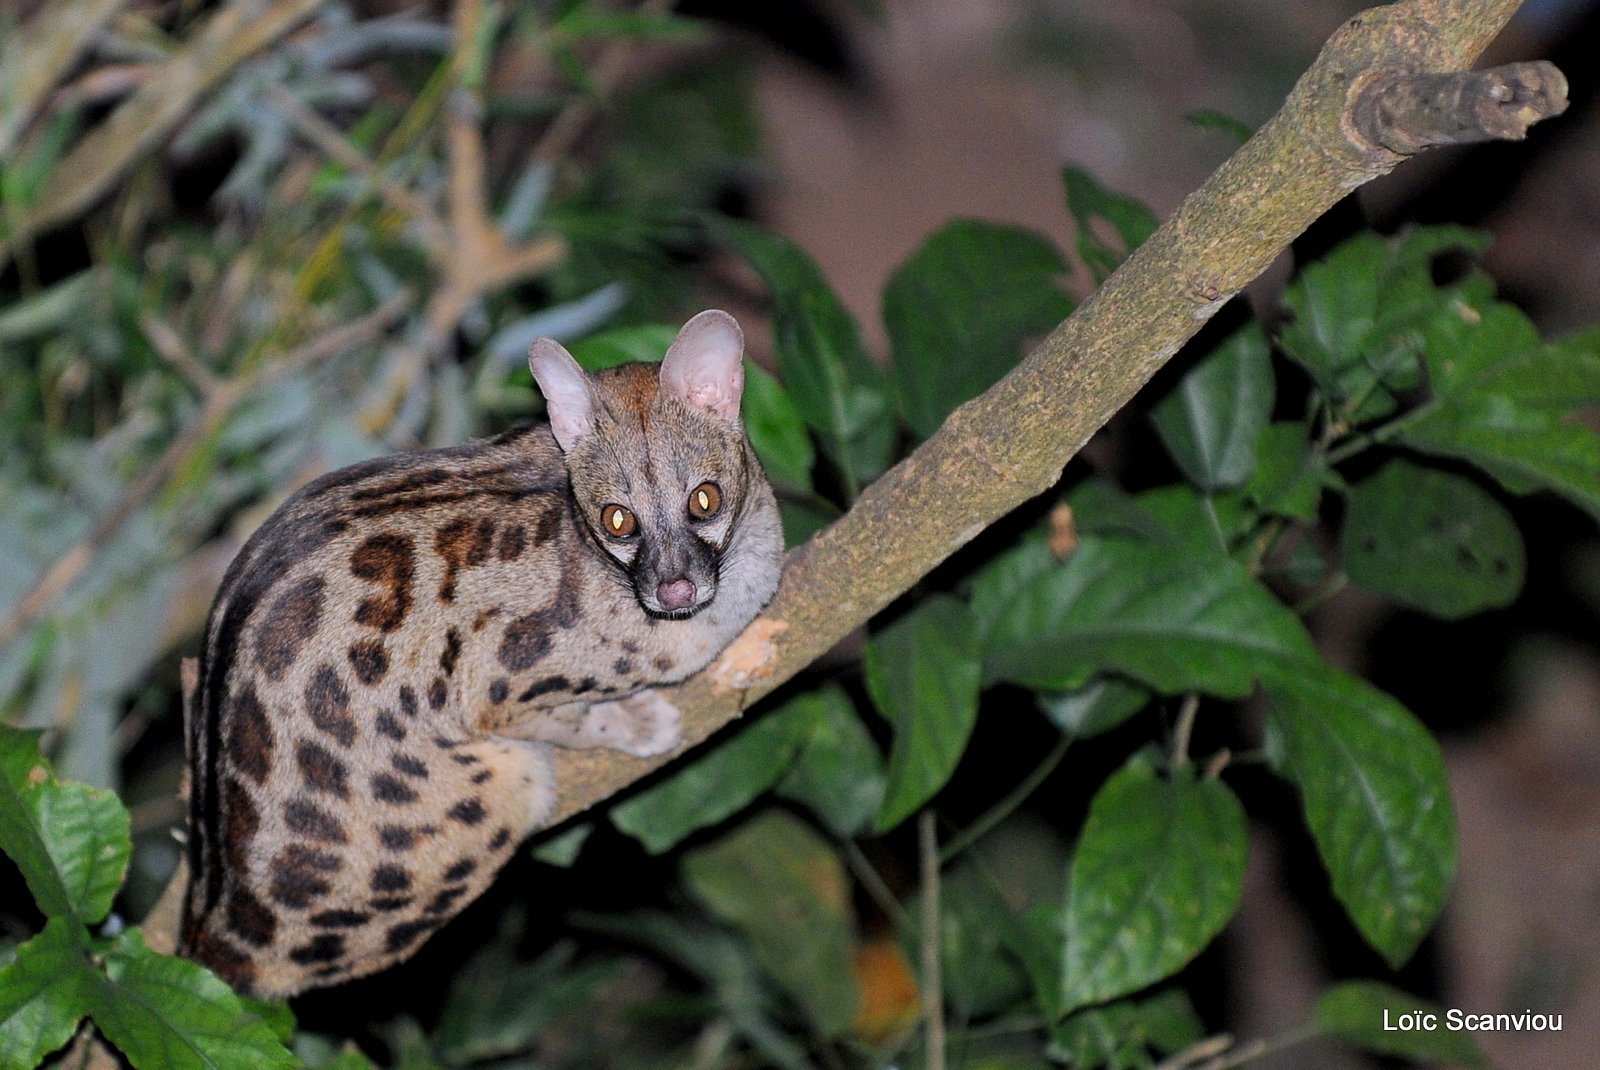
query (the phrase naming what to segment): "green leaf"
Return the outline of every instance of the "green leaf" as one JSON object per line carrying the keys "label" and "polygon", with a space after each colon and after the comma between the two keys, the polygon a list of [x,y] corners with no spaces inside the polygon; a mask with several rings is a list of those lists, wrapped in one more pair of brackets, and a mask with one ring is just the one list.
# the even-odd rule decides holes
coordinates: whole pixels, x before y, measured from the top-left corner
{"label": "green leaf", "polygon": [[826,713],[826,701],[813,692],[797,696],[694,759],[665,780],[610,809],[612,824],[641,842],[652,854],[666,851],[695,830],[718,823],[738,811],[775,783],[810,736],[815,721]]}
{"label": "green leaf", "polygon": [[1154,1064],[1149,1052],[1166,1056],[1189,1046],[1205,1036],[1204,1025],[1184,992],[1170,989],[1143,1000],[1127,1000],[1079,1011],[1053,1028],[1049,1048],[1052,1058],[1077,1070],[1100,1067],[1110,1070],[1142,1070]]}
{"label": "green leaf", "polygon": [[49,917],[69,917],[89,925],[103,920],[124,877],[131,851],[127,813],[114,793],[80,784],[57,782],[38,747],[39,733],[0,726],[0,850],[10,857],[21,872],[40,910]]}
{"label": "green leaf", "polygon": [[1226,134],[1240,146],[1253,136],[1255,129],[1243,120],[1212,109],[1201,109],[1184,115],[1184,120],[1197,128],[1218,130]]}
{"label": "green leaf", "polygon": [[514,940],[500,940],[484,946],[452,980],[431,1043],[437,1055],[451,1067],[514,1055],[531,1047],[550,1023],[589,1003],[604,985],[615,980],[622,970],[622,961],[614,959],[575,964],[572,945],[560,944],[531,962],[517,960],[513,953]]}
{"label": "green leaf", "polygon": [[0,968],[0,1066],[28,1068],[37,1066],[44,1057],[68,1043],[87,1009],[86,987],[98,976],[89,964],[83,931],[68,918],[50,918],[42,932],[17,948],[15,960]]}
{"label": "green leaf", "polygon": [[811,490],[811,470],[816,458],[811,439],[797,408],[779,381],[756,365],[746,362],[743,418],[749,438],[769,477],[776,483],[803,490]]}
{"label": "green leaf", "polygon": [[1480,252],[1487,244],[1487,237],[1457,228],[1422,228],[1399,239],[1386,239],[1370,234],[1357,235],[1303,270],[1284,295],[1294,318],[1278,336],[1284,351],[1308,370],[1323,392],[1341,406],[1341,417],[1356,424],[1386,414],[1397,406],[1395,392],[1415,387],[1419,381],[1419,354],[1424,330],[1430,322],[1447,314],[1453,295],[1435,286],[1431,273],[1432,258],[1451,247]]}
{"label": "green leaf", "polygon": [[1145,688],[1128,681],[1112,677],[1102,677],[1075,691],[1036,695],[1036,701],[1051,722],[1064,732],[1079,738],[1087,738],[1116,728],[1144,708],[1150,701],[1150,692]]}
{"label": "green leaf", "polygon": [[748,260],[769,285],[774,301],[774,330],[779,373],[802,416],[818,435],[826,453],[842,471],[854,491],[882,472],[890,462],[895,433],[881,371],[868,359],[855,322],[823,278],[813,261],[796,245],[777,235],[728,220],[714,224],[712,234]]}
{"label": "green leaf", "polygon": [[[1076,224],[1078,255],[1099,286],[1160,224],[1151,211],[1137,200],[1107,190],[1085,171],[1069,167],[1062,171],[1067,206]],[[1108,225],[1120,240],[1120,249],[1101,237],[1093,225],[1097,219]]]}
{"label": "green leaf", "polygon": [[1460,458],[1483,469],[1514,494],[1551,490],[1600,518],[1600,435],[1576,418],[1579,408],[1600,402],[1600,337],[1592,333],[1554,345],[1540,345],[1531,322],[1513,307],[1498,302],[1479,309],[1461,303],[1430,326],[1425,351],[1433,400],[1401,423],[1400,441],[1425,452]]}
{"label": "green leaf", "polygon": [[789,770],[777,786],[777,794],[807,805],[829,829],[844,838],[862,832],[881,805],[885,786],[884,759],[875,741],[861,721],[850,698],[836,685],[826,685],[814,693],[820,709],[810,732]]}
{"label": "green leaf", "polygon": [[875,706],[895,728],[883,803],[874,826],[878,832],[888,831],[924,804],[948,780],[965,749],[976,719],[981,672],[972,614],[964,604],[949,596],[933,596],[869,640],[865,657],[867,687]]}
{"label": "green leaf", "polygon": [[1343,567],[1352,582],[1443,618],[1454,619],[1511,603],[1522,588],[1525,571],[1525,553],[1520,532],[1507,510],[1473,480],[1397,458],[1349,489],[1343,547]]}
{"label": "green leaf", "polygon": [[709,911],[745,934],[764,969],[803,1008],[822,1036],[837,1036],[849,1028],[859,1003],[853,972],[854,926],[848,878],[829,845],[805,823],[784,811],[774,810],[762,813],[713,844],[687,853],[682,861],[686,889]]}
{"label": "green leaf", "polygon": [[1061,981],[1063,1008],[1071,1010],[1129,993],[1171,975],[1196,956],[1221,929],[1238,907],[1248,850],[1248,838],[1243,810],[1233,793],[1217,779],[1198,779],[1188,766],[1161,778],[1146,760],[1137,757],[1107,781],[1093,799],[1071,866],[1062,924],[1065,936]]}
{"label": "green leaf", "polygon": [[561,868],[570,867],[576,860],[594,827],[594,822],[587,821],[574,825],[558,835],[540,841],[530,852],[535,859],[546,864]]}
{"label": "green leaf", "polygon": [[1332,890],[1368,943],[1396,968],[1411,956],[1442,908],[1456,865],[1455,821],[1441,749],[1425,728],[1396,700],[1326,665],[1308,664],[1263,676],[1263,686],[1272,702],[1269,750],[1282,755],[1283,772],[1299,787],[1308,826],[1331,880]]}
{"label": "green leaf", "polygon": [[[1378,981],[1352,981],[1333,986],[1319,999],[1315,1014],[1316,1025],[1322,1030],[1368,1051],[1408,1058],[1476,1066],[1487,1066],[1488,1060],[1470,1033],[1451,1029],[1444,1011],[1425,1001]],[[1430,1028],[1400,1029],[1401,1014],[1433,1015],[1434,1026]]]}
{"label": "green leaf", "polygon": [[1248,479],[1256,464],[1258,444],[1270,420],[1276,389],[1267,342],[1259,323],[1252,321],[1228,337],[1181,379],[1176,388],[1155,406],[1151,415],[1159,437],[1190,482],[1207,491],[1238,487]]}
{"label": "green leaf", "polygon": [[[995,878],[976,865],[962,865],[951,872],[941,883],[939,945],[943,990],[958,1020],[969,1020],[1009,1010],[1027,995],[1030,985],[1020,963],[1006,952],[1016,937],[1007,919],[1014,909],[995,885]],[[908,903],[902,933],[909,962],[921,962],[920,895]]]}
{"label": "green leaf", "polygon": [[[1241,567],[1215,550],[1209,557],[1196,552],[1176,552],[1168,545],[1086,535],[1065,563],[1056,563],[1034,538],[996,559],[985,569],[1009,578],[1028,573],[1028,583],[995,582],[1009,591],[1009,612],[991,624],[984,637],[984,669],[987,682],[1005,681],[1042,691],[1075,691],[1103,673],[1131,677],[1166,695],[1194,691],[1235,699],[1249,694],[1265,664],[1317,662],[1316,651],[1299,620]],[[980,601],[986,605],[1000,596],[992,593]]]}
{"label": "green leaf", "polygon": [[1246,498],[1264,513],[1309,521],[1315,519],[1328,472],[1323,455],[1312,452],[1310,427],[1303,422],[1278,422],[1266,427],[1258,444],[1255,468],[1244,488]]}
{"label": "green leaf", "polygon": [[92,987],[90,1014],[103,1035],[126,1055],[135,1070],[229,1070],[239,1067],[266,1068],[297,1066],[296,1060],[278,1040],[268,1024],[247,1010],[228,986],[204,968],[182,959],[158,954],[146,948],[135,929],[120,934],[106,957],[107,979]]}
{"label": "green leaf", "polygon": [[891,341],[894,379],[900,406],[911,429],[922,438],[932,434],[955,407],[983,392],[1019,362],[1024,342],[1051,330],[1071,313],[1072,301],[1058,286],[1068,266],[1050,240],[1026,228],[971,220],[955,220],[938,230],[891,276],[883,296],[883,318]]}
{"label": "green leaf", "polygon": [[652,323],[611,329],[591,335],[573,344],[569,348],[574,358],[586,371],[593,372],[631,362],[659,363],[677,335],[677,329],[667,324]]}

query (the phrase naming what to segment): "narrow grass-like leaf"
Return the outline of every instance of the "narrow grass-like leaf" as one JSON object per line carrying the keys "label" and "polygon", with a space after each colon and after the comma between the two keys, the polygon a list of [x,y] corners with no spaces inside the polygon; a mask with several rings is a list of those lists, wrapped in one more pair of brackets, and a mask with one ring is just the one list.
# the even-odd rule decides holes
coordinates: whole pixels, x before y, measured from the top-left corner
{"label": "narrow grass-like leaf", "polygon": [[945,595],[929,599],[869,640],[865,661],[868,690],[875,705],[896,730],[889,761],[888,782],[874,828],[881,832],[892,828],[931,798],[948,779],[963,754],[976,719],[981,673],[978,646],[972,616],[965,604]]}
{"label": "narrow grass-like leaf", "polygon": [[775,784],[809,736],[816,719],[824,714],[827,702],[813,693],[801,694],[698,757],[665,780],[611,808],[611,819],[617,828],[639,840],[651,854],[666,851],[695,830],[722,821]]}
{"label": "narrow grass-like leaf", "polygon": [[1259,323],[1252,321],[1232,334],[1183,376],[1171,393],[1159,401],[1150,413],[1157,431],[1169,453],[1192,483],[1207,491],[1238,487],[1246,481],[1256,466],[1258,444],[1270,419],[1276,391],[1268,345]]}
{"label": "narrow grass-like leaf", "polygon": [[[1336,985],[1323,994],[1316,1007],[1315,1022],[1320,1029],[1368,1051],[1407,1058],[1474,1066],[1488,1065],[1486,1056],[1470,1033],[1449,1027],[1445,1011],[1419,998],[1377,981],[1353,981]],[[1434,1028],[1398,1029],[1399,1016],[1408,1013],[1433,1016]]]}
{"label": "narrow grass-like leaf", "polygon": [[1456,829],[1442,753],[1436,740],[1395,699],[1322,663],[1280,667],[1264,674],[1263,685],[1274,706],[1270,722],[1272,749],[1283,756],[1283,771],[1300,789],[1307,822],[1337,897],[1363,936],[1390,964],[1398,967],[1413,953],[1441,910],[1456,865]]}
{"label": "narrow grass-like leaf", "polygon": [[0,849],[15,862],[41,911],[51,917],[71,917],[84,924],[94,924],[104,918],[125,874],[131,851],[127,813],[114,793],[80,784],[57,782],[38,747],[38,733],[0,726]]}
{"label": "narrow grass-like leaf", "polygon": [[1068,1011],[1138,990],[1172,974],[1198,954],[1222,928],[1238,906],[1249,848],[1243,810],[1233,792],[1218,780],[1197,778],[1191,768],[1178,769],[1163,779],[1144,758],[1137,757],[1103,785],[1092,802],[1072,861],[1062,925],[1065,937],[1061,979],[1063,1009]]}
{"label": "narrow grass-like leaf", "polygon": [[85,985],[94,983],[97,975],[89,963],[83,929],[66,917],[50,918],[43,931],[17,948],[14,960],[0,969],[0,1067],[32,1068],[71,1039],[89,1004]]}
{"label": "narrow grass-like leaf", "polygon": [[955,220],[937,231],[891,276],[883,296],[883,316],[893,352],[893,376],[901,409],[913,431],[923,438],[933,433],[956,406],[983,392],[1019,361],[1025,341],[1051,330],[1071,312],[1072,302],[1058,284],[1068,265],[1048,238],[1024,228],[972,220]]}
{"label": "narrow grass-like leaf", "polygon": [[830,846],[804,822],[782,810],[770,810],[750,820],[716,842],[688,853],[683,860],[683,873],[688,892],[708,910],[746,935],[760,964],[804,1010],[822,1036],[837,1036],[853,1022],[859,1000],[852,969],[855,937],[848,878]]}
{"label": "narrow grass-like leaf", "polygon": [[89,1013],[104,1036],[126,1055],[135,1070],[233,1070],[245,1066],[266,1070],[295,1067],[297,1062],[264,1020],[248,1011],[226,983],[195,963],[149,951],[134,929],[120,935],[106,957],[107,977],[92,986]]}
{"label": "narrow grass-like leaf", "polygon": [[1350,581],[1442,618],[1458,618],[1510,603],[1523,588],[1525,555],[1521,534],[1508,511],[1473,480],[1397,458],[1349,489],[1342,562]]}

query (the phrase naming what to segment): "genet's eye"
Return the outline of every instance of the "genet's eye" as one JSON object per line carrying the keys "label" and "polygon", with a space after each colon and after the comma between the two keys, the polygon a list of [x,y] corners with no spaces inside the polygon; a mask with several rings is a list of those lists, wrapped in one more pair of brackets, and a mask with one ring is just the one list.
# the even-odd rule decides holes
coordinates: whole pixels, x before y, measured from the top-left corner
{"label": "genet's eye", "polygon": [[722,500],[720,488],[714,483],[708,481],[699,485],[690,493],[687,505],[690,516],[696,519],[708,519],[713,517],[720,511]]}
{"label": "genet's eye", "polygon": [[630,510],[618,504],[608,504],[602,507],[601,514],[602,528],[608,536],[618,539],[627,539],[635,533],[637,527],[636,518]]}

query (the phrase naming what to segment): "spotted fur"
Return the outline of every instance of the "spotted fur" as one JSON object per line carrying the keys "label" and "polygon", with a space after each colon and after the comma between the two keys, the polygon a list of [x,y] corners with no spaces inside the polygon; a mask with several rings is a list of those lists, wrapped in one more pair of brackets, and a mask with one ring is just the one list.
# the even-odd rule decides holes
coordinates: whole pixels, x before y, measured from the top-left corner
{"label": "spotted fur", "polygon": [[[186,897],[183,950],[246,992],[277,998],[373,972],[407,956],[484,889],[520,840],[547,820],[557,799],[548,746],[608,746],[644,755],[676,746],[676,711],[648,687],[682,679],[705,665],[764,605],[776,587],[781,545],[775,502],[738,419],[741,339],[731,317],[713,311],[691,319],[660,365],[628,365],[587,376],[555,342],[541,338],[530,361],[549,402],[550,422],[465,446],[384,458],[332,473],[296,492],[251,538],[229,568],[211,612],[189,713],[191,883]],[[598,518],[607,504],[621,504],[639,519],[634,538],[608,538]],[[708,480],[720,487],[722,510],[698,520],[686,512],[690,492]]]}

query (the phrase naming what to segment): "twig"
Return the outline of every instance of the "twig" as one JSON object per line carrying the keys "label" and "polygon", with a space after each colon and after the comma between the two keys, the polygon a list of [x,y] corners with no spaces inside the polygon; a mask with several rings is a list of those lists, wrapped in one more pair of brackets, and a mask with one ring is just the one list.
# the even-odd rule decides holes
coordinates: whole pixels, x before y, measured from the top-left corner
{"label": "twig", "polygon": [[267,86],[267,95],[301,135],[325,155],[365,179],[383,200],[418,226],[430,256],[437,261],[450,255],[445,225],[433,207],[405,186],[387,176],[339,130],[284,87],[275,84]]}
{"label": "twig", "polygon": [[946,1042],[942,987],[941,944],[942,924],[940,898],[940,866],[934,813],[925,809],[918,818],[918,835],[922,893],[921,914],[921,992],[925,1051],[924,1066],[929,1070],[944,1070]]}
{"label": "twig", "polygon": [[1018,808],[1049,777],[1065,756],[1072,742],[1072,736],[1063,734],[1043,760],[1003,798],[941,849],[940,862],[945,865],[957,858]]}
{"label": "twig", "polygon": [[210,396],[222,389],[222,381],[195,357],[173,327],[150,311],[140,316],[140,324],[158,355],[176,370],[205,396]]}
{"label": "twig", "polygon": [[411,303],[411,295],[403,291],[358,321],[332,330],[280,358],[241,377],[218,382],[167,448],[95,523],[91,531],[50,564],[23,597],[0,620],[0,647],[9,644],[82,574],[101,549],[140,505],[152,498],[212,435],[238,403],[274,380],[321,361],[358,342],[377,335],[398,320]]}
{"label": "twig", "polygon": [[[599,102],[615,90],[632,57],[633,49],[630,42],[622,41],[608,46],[595,62],[591,79],[594,89],[593,93],[575,96],[558,112],[536,144],[531,155],[535,162],[552,163],[568,154],[599,109]],[[638,13],[649,15],[665,14],[674,7],[674,0],[646,0],[638,6]]]}
{"label": "twig", "polygon": [[292,29],[318,7],[322,0],[281,0],[267,5],[231,4],[219,8],[183,49],[164,64],[161,71],[89,133],[56,168],[41,199],[0,246],[0,265],[21,244],[48,227],[64,222],[105,193],[121,173],[182,120],[198,100],[247,59]]}
{"label": "twig", "polygon": [[1186,695],[1180,708],[1174,731],[1172,750],[1173,764],[1178,767],[1186,766],[1190,762],[1189,751],[1191,738],[1200,699],[1196,692]]}
{"label": "twig", "polygon": [[6,157],[46,96],[71,68],[82,51],[127,0],[67,0],[42,6],[32,22],[13,35],[0,53],[0,158]]}

